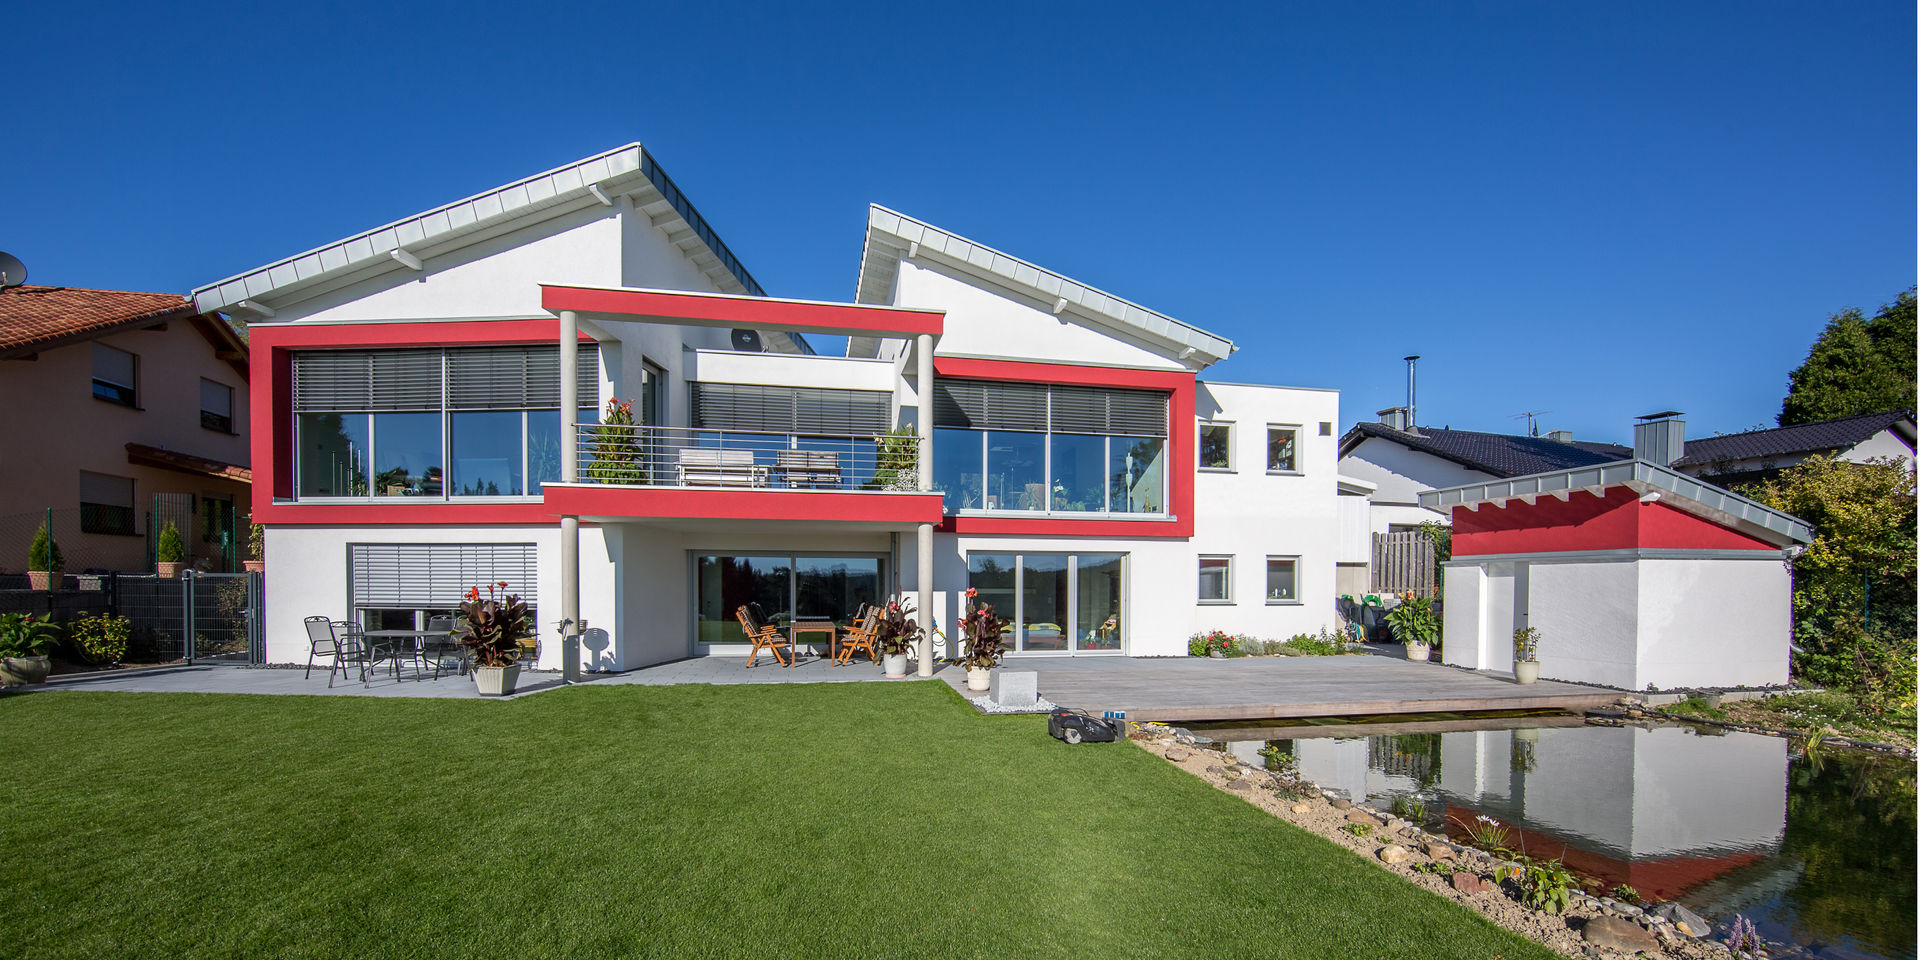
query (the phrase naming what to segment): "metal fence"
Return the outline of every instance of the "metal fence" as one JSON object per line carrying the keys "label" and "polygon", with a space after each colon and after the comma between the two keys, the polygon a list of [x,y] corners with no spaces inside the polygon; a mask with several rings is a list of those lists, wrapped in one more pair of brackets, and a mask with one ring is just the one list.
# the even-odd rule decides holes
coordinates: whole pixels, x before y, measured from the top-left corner
{"label": "metal fence", "polygon": [[1434,596],[1437,588],[1437,557],[1435,543],[1424,533],[1415,530],[1372,534],[1371,590],[1375,593],[1414,593],[1420,596]]}
{"label": "metal fence", "polygon": [[62,590],[30,590],[23,575],[0,575],[0,613],[34,613],[63,623],[81,616],[111,614],[127,618],[133,627],[127,662],[184,660],[190,662],[263,663],[264,576],[258,573],[214,574],[188,572],[179,578],[163,579],[153,575],[66,576]]}

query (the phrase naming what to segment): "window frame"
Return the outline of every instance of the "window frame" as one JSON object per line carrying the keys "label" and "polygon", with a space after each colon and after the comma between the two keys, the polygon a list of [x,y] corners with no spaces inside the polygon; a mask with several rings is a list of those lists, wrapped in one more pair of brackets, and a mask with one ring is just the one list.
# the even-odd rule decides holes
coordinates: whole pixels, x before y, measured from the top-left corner
{"label": "window frame", "polygon": [[[1195,440],[1196,458],[1196,468],[1199,472],[1237,474],[1237,459],[1235,455],[1234,433],[1237,422],[1229,420],[1211,420],[1201,419],[1196,422]],[[1227,463],[1224,467],[1208,466],[1199,459],[1204,448],[1204,434],[1207,427],[1225,427],[1228,432],[1226,441]]]}
{"label": "window frame", "polygon": [[[1299,555],[1267,555],[1265,568],[1267,580],[1264,592],[1266,606],[1294,606],[1303,605],[1300,577],[1301,568]],[[1291,564],[1293,573],[1293,597],[1289,599],[1277,599],[1272,596],[1273,591],[1272,586],[1273,565],[1277,560]]]}
{"label": "window frame", "polygon": [[[236,391],[234,387],[202,376],[200,380],[201,388],[200,411],[200,426],[204,429],[227,435],[237,435],[234,429],[234,403]],[[208,410],[206,403],[206,388],[210,385],[225,390],[227,401],[227,413],[223,415]],[[209,417],[215,418],[224,423],[209,423]]]}
{"label": "window frame", "polygon": [[[140,358],[138,354],[99,342],[95,340],[90,369],[90,382],[91,394],[96,400],[136,410],[142,409],[139,402]],[[98,369],[100,354],[103,349],[128,357],[132,383],[123,384],[101,377]],[[102,385],[126,391],[125,398],[101,395]]]}
{"label": "window frame", "polygon": [[[1199,554],[1196,558],[1196,604],[1201,605],[1236,605],[1233,587],[1234,555],[1228,554]],[[1222,579],[1223,596],[1216,598],[1210,598],[1201,593],[1201,585],[1204,581],[1205,562],[1211,560],[1225,561]]]}
{"label": "window frame", "polygon": [[[1267,474],[1277,476],[1300,476],[1305,474],[1301,466],[1303,429],[1301,424],[1275,423],[1270,422],[1266,426],[1266,441],[1263,458]],[[1273,441],[1273,434],[1277,431],[1290,431],[1293,436],[1293,465],[1289,468],[1275,468],[1272,464],[1271,453]]]}

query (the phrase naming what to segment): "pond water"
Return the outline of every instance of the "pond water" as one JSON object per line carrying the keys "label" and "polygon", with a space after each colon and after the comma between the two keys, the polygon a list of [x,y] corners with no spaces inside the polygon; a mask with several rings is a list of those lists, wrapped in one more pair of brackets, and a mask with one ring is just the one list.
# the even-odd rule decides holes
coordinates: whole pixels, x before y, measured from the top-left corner
{"label": "pond water", "polygon": [[1828,958],[1915,958],[1916,898],[1915,767],[1896,757],[1827,748],[1811,756],[1782,738],[1685,726],[1644,728],[1588,726],[1571,717],[1552,720],[1486,720],[1512,728],[1355,737],[1330,736],[1326,728],[1284,727],[1194,732],[1227,739],[1227,750],[1257,765],[1269,743],[1296,759],[1301,777],[1355,800],[1390,805],[1397,796],[1420,799],[1431,827],[1444,820],[1449,836],[1465,841],[1469,827],[1492,821],[1509,832],[1508,846],[1534,857],[1561,858],[1577,873],[1613,885],[1627,883],[1651,900],[1676,900],[1715,923],[1716,940],[1735,914],[1745,915],[1768,940],[1798,945],[1797,956]]}

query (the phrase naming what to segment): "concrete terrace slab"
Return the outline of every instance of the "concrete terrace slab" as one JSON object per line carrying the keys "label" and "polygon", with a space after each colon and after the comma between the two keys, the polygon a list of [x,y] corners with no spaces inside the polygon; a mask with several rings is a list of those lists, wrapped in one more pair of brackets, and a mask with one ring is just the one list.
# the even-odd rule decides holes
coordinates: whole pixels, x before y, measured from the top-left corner
{"label": "concrete terrace slab", "polygon": [[[1128,719],[1165,722],[1529,709],[1580,709],[1612,703],[1625,694],[1620,691],[1553,681],[1522,685],[1505,676],[1477,673],[1438,664],[1371,656],[1273,657],[1216,660],[1204,658],[1023,658],[1004,661],[1015,669],[1038,671],[1040,697],[1091,712],[1124,711]],[[964,674],[956,669],[943,678],[963,689]]]}

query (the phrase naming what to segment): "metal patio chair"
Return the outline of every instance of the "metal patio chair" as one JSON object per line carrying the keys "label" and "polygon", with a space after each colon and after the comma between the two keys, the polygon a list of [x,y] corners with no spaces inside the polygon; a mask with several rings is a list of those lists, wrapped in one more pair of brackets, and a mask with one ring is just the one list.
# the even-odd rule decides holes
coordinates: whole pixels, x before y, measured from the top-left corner
{"label": "metal patio chair", "polygon": [[329,687],[332,683],[332,672],[336,667],[344,671],[344,667],[339,660],[339,648],[332,621],[323,614],[304,618],[304,623],[310,644],[310,653],[309,660],[303,679],[310,679],[312,667],[318,658],[325,657],[329,659]]}

